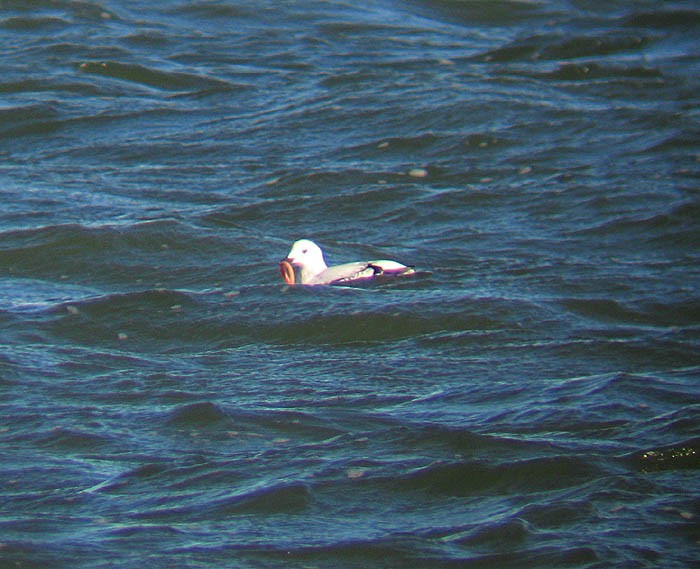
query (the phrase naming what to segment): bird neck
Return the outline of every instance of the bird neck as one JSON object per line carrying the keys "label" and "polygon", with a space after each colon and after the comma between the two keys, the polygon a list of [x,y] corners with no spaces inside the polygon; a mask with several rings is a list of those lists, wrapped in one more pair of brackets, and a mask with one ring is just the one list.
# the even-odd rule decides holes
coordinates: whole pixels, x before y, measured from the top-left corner
{"label": "bird neck", "polygon": [[306,284],[311,281],[314,277],[327,269],[327,266],[322,256],[313,262],[306,264],[301,267],[301,275],[300,275],[302,284]]}

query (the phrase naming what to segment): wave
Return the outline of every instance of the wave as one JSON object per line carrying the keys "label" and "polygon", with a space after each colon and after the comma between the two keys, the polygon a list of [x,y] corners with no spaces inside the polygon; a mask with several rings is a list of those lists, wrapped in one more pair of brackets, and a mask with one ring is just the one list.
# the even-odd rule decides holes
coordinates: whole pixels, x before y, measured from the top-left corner
{"label": "wave", "polygon": [[660,70],[646,66],[612,64],[614,65],[604,65],[589,62],[587,63],[565,64],[559,66],[553,71],[543,73],[541,77],[549,79],[568,81],[597,80],[602,79],[607,80],[623,80],[627,81],[631,79],[643,80],[647,82],[651,81],[657,84],[665,83],[663,74]]}
{"label": "wave", "polygon": [[654,29],[675,28],[695,28],[700,22],[700,11],[696,10],[670,7],[665,9],[635,12],[623,17],[622,21],[625,26]]}
{"label": "wave", "polygon": [[638,300],[633,303],[623,303],[612,299],[590,298],[562,298],[558,302],[565,308],[581,316],[602,322],[615,323],[634,326],[681,327],[694,328],[700,321],[700,299],[691,299],[683,301],[660,302],[656,300]]}
{"label": "wave", "polygon": [[[132,282],[124,293],[99,294],[96,280],[89,289],[77,283],[39,285],[28,298],[15,295],[16,280],[6,290],[15,297],[8,309],[43,311],[46,316],[37,320],[42,329],[54,336],[89,345],[112,344],[123,337],[123,348],[146,350],[189,349],[227,349],[253,341],[281,345],[335,346],[392,343],[408,340],[420,342],[422,346],[448,351],[466,347],[488,346],[499,337],[510,350],[546,349],[542,342],[533,344],[535,331],[570,313],[578,317],[579,336],[549,341],[550,350],[569,350],[577,346],[584,351],[598,346],[607,350],[615,348],[609,341],[616,338],[631,350],[654,330],[657,335],[684,325],[691,337],[696,318],[693,303],[641,303],[627,304],[608,299],[563,298],[540,304],[509,298],[485,298],[443,290],[436,296],[436,280],[431,276],[364,288],[333,287],[325,289],[284,288],[272,264],[268,270],[254,269],[272,283],[263,285],[238,285],[232,290],[217,282],[212,289],[192,290],[164,287],[144,288],[141,280],[158,280],[157,270],[148,278],[148,269],[139,269],[140,278]],[[185,284],[193,269],[185,264],[170,278]],[[112,273],[106,272],[99,277],[103,283]],[[130,269],[111,266],[119,274]],[[580,334],[588,334],[589,348]],[[689,353],[682,361],[693,361]]]}
{"label": "wave", "polygon": [[27,135],[42,135],[49,134],[57,130],[62,124],[62,119],[57,108],[51,104],[39,103],[0,109],[0,119],[2,119],[2,129],[0,132],[0,136],[7,138],[12,138]]}
{"label": "wave", "polygon": [[[103,94],[100,89],[88,83],[75,81],[63,81],[30,78],[0,82],[0,93],[11,94],[21,94],[51,92],[93,96]],[[29,119],[54,120],[59,116],[55,107],[44,107],[42,118],[42,106],[37,104],[19,107],[15,107],[10,110],[4,109],[0,112],[4,124],[12,124],[11,119],[18,119],[25,122]]]}
{"label": "wave", "polygon": [[171,91],[205,91],[210,92],[231,90],[237,87],[226,81],[206,76],[184,72],[170,71],[165,71],[148,67],[140,64],[124,63],[113,61],[102,61],[100,62],[84,62],[79,65],[79,69],[83,73],[127,81],[150,87]]}
{"label": "wave", "polygon": [[700,470],[700,438],[696,438],[680,442],[670,446],[651,448],[638,451],[626,457],[634,467],[645,472],[653,472],[671,470],[683,470],[687,469]]}
{"label": "wave", "polygon": [[[207,272],[211,272],[210,268],[204,266],[209,255],[227,247],[227,243],[216,236],[205,234],[177,220],[163,219],[131,223],[118,223],[92,226],[70,223],[0,232],[4,244],[0,252],[0,261],[15,277],[44,279],[64,284],[82,284],[96,288],[102,283],[118,281],[145,288],[144,283],[163,284],[163,270],[154,261],[156,255],[175,263],[168,270],[171,279],[180,266],[184,273],[199,265]],[[185,278],[179,282],[184,285],[189,280]]]}
{"label": "wave", "polygon": [[[497,465],[476,461],[432,465],[409,474],[396,481],[398,485],[406,490],[422,490],[427,492],[455,496],[467,496],[525,492],[550,491],[577,483],[596,472],[589,461],[567,457],[551,457]],[[527,491],[523,485],[523,480],[528,480]]]}
{"label": "wave", "polygon": [[15,32],[36,32],[51,33],[53,30],[65,28],[71,24],[68,20],[57,16],[35,16],[31,17],[15,16],[0,20],[0,28]]}
{"label": "wave", "polygon": [[478,61],[497,63],[534,62],[556,61],[597,57],[605,57],[615,54],[642,50],[651,43],[652,39],[642,35],[617,31],[598,33],[577,37],[561,34],[538,34],[515,40],[508,44],[478,55],[474,59]]}

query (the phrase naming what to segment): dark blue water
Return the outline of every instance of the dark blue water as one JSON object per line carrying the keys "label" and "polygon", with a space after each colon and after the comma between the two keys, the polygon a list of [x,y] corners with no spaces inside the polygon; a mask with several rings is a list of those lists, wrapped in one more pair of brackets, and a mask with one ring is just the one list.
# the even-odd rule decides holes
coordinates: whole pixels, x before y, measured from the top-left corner
{"label": "dark blue water", "polygon": [[[700,10],[695,2],[372,0],[367,2],[87,1],[0,1],[0,566],[9,568],[534,567],[695,567],[700,554],[700,114]],[[421,276],[370,288],[286,287],[276,264],[301,236],[318,241],[331,263],[390,257],[425,271]]]}

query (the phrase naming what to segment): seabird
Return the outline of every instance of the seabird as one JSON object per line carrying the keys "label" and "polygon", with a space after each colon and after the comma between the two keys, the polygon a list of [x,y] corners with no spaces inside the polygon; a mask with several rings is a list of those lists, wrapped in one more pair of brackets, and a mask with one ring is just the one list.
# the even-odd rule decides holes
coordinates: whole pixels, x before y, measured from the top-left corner
{"label": "seabird", "polygon": [[296,284],[294,267],[300,269],[300,284],[309,285],[347,284],[356,281],[364,281],[381,276],[403,276],[415,273],[413,268],[391,260],[382,260],[354,262],[328,267],[325,261],[321,248],[311,240],[302,239],[295,242],[286,258],[280,262],[280,271],[287,284]]}

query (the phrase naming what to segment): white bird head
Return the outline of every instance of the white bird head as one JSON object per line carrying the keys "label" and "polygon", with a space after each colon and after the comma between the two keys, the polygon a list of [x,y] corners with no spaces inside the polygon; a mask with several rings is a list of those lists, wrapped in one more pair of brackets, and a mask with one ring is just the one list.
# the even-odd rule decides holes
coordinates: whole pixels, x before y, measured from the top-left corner
{"label": "white bird head", "polygon": [[306,239],[302,239],[295,242],[287,256],[284,260],[301,269],[301,283],[306,284],[316,275],[327,269],[321,248],[311,240]]}

